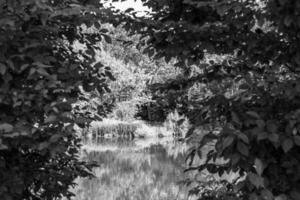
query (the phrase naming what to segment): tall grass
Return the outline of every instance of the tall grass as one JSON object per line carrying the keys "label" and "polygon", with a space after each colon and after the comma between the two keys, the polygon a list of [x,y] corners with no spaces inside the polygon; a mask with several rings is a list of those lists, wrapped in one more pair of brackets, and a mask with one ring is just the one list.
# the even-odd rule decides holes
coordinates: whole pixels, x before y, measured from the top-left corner
{"label": "tall grass", "polygon": [[136,120],[131,122],[122,121],[113,119],[105,119],[102,121],[96,121],[91,123],[89,130],[85,131],[85,132],[84,136],[93,137],[93,138],[102,137],[111,138],[116,137],[120,137],[132,139],[135,137],[142,138],[155,137],[159,137],[172,136],[172,132],[165,127],[161,125],[161,126],[157,125],[153,126],[143,121]]}
{"label": "tall grass", "polygon": [[102,121],[96,121],[91,123],[88,133],[89,136],[98,137],[116,137],[133,138],[134,134],[137,129],[139,125],[138,123],[134,123],[121,121],[112,119],[105,119]]}

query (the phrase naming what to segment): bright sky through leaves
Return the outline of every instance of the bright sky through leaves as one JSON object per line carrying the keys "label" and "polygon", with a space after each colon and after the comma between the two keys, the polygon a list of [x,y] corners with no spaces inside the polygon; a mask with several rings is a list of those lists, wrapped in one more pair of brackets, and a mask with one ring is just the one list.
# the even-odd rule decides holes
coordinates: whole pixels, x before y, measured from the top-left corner
{"label": "bright sky through leaves", "polygon": [[143,6],[142,2],[139,0],[129,0],[121,2],[112,2],[111,0],[104,4],[109,5],[111,5],[117,9],[124,11],[130,8],[132,8],[136,11],[138,12],[137,16],[142,16],[148,13],[145,13],[150,11],[151,10],[147,7]]}

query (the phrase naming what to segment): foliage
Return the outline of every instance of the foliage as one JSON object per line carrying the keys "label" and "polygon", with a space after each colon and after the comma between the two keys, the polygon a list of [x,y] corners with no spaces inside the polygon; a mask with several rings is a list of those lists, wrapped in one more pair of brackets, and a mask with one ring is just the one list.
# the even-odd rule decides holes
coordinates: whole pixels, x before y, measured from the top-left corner
{"label": "foliage", "polygon": [[137,129],[139,125],[138,123],[132,122],[127,122],[111,119],[105,119],[102,121],[95,121],[90,124],[89,132],[86,134],[91,135],[94,137],[102,137],[106,136],[117,137],[125,137],[133,139],[134,135],[134,133]]}
{"label": "foliage", "polygon": [[[239,183],[234,185],[234,190],[242,192],[241,199],[260,200],[282,200],[289,199],[298,200],[300,196],[300,161],[299,96],[300,80],[299,76],[300,58],[300,12],[300,1],[294,0],[268,0],[262,1],[214,0],[210,1],[182,0],[169,1],[165,0],[143,0],[144,4],[152,8],[152,14],[144,17],[129,16],[125,28],[143,35],[144,40],[140,43],[148,45],[143,51],[155,59],[163,58],[168,62],[172,58],[176,58],[176,66],[183,68],[187,78],[193,81],[213,85],[219,85],[212,94],[198,101],[194,111],[195,127],[218,122],[222,131],[218,134],[211,133],[205,136],[200,144],[190,153],[190,159],[196,155],[197,150],[210,141],[215,141],[215,149],[207,155],[207,162],[194,169],[201,171],[205,169],[212,173],[223,173],[227,171],[235,171],[247,177]],[[204,63],[206,55],[229,55],[220,63],[213,62]],[[226,164],[219,165],[212,162],[218,157],[227,160]],[[192,64],[200,69],[199,75],[192,77]],[[234,91],[228,96],[228,90]]]}
{"label": "foliage", "polygon": [[[0,199],[8,200],[17,199],[55,199],[63,197],[71,198],[72,194],[67,189],[74,184],[73,180],[78,176],[90,176],[90,165],[79,161],[77,153],[80,146],[80,140],[75,136],[74,127],[75,123],[82,127],[95,118],[99,119],[106,113],[106,105],[100,105],[92,110],[98,109],[98,114],[95,112],[91,113],[89,107],[73,106],[77,101],[87,102],[91,101],[84,93],[96,91],[101,94],[108,90],[106,82],[108,78],[113,78],[109,69],[104,67],[102,63],[95,63],[95,44],[103,38],[109,41],[109,37],[101,27],[98,17],[110,15],[108,11],[100,8],[99,1],[92,1],[68,0],[64,1],[52,0],[43,0],[39,1],[31,0],[12,0],[6,1],[0,0],[0,125]],[[82,28],[83,23],[87,27],[95,26],[100,29],[98,34],[85,33]],[[74,47],[74,42],[85,43],[88,49],[78,52]]]}
{"label": "foliage", "polygon": [[[136,110],[136,107],[140,108],[144,105],[151,104],[151,97],[153,93],[148,86],[155,83],[164,82],[165,79],[169,79],[181,73],[181,69],[174,68],[172,63],[167,63],[162,59],[150,59],[147,55],[143,54],[142,49],[137,48],[141,45],[137,42],[141,40],[141,36],[137,34],[130,34],[121,26],[114,27],[108,23],[102,26],[105,27],[110,35],[113,35],[111,43],[100,43],[99,46],[102,50],[97,55],[97,60],[110,67],[116,80],[109,82],[109,88],[111,89],[111,93],[107,94],[108,98],[115,100],[116,106],[113,112],[115,117],[117,112],[123,115],[119,116],[120,117],[129,120],[143,113],[141,110]],[[94,28],[94,33],[98,30]]]}
{"label": "foliage", "polygon": [[125,121],[133,121],[136,113],[137,112],[137,108],[136,106],[138,103],[134,101],[130,100],[132,101],[125,101],[116,103],[115,107],[110,115],[108,115],[108,117],[112,117],[114,119]]}
{"label": "foliage", "polygon": [[185,135],[190,127],[190,124],[188,119],[184,115],[180,115],[177,110],[172,111],[174,112],[169,113],[164,123],[164,127],[168,128],[166,129],[172,132],[175,137],[185,137]]}

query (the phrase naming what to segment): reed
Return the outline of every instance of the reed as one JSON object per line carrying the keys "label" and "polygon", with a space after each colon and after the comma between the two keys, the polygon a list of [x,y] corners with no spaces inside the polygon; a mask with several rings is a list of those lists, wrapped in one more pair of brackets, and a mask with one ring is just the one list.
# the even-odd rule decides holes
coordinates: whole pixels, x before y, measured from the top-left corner
{"label": "reed", "polygon": [[88,133],[89,136],[96,137],[116,137],[133,138],[134,134],[137,129],[139,125],[138,123],[130,122],[126,122],[117,120],[109,119],[105,119],[102,121],[96,121],[91,123]]}

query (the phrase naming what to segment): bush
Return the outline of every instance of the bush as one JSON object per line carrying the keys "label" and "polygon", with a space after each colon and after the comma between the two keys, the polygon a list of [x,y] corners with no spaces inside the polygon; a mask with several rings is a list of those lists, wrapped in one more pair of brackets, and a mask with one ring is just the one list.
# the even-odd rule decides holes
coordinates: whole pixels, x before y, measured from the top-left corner
{"label": "bush", "polygon": [[110,117],[117,120],[128,121],[133,121],[137,112],[137,106],[135,101],[123,101],[125,102],[120,102],[116,103],[116,105],[112,112],[109,116]]}
{"label": "bush", "polygon": [[165,126],[167,130],[172,132],[175,137],[185,137],[186,134],[191,126],[189,122],[188,118],[183,115],[180,115],[177,110],[172,111],[174,112],[169,113],[167,117],[165,122],[163,124],[164,128]]}
{"label": "bush", "polygon": [[[0,26],[0,157],[0,199],[6,200],[25,199],[41,199],[50,200],[65,197],[70,198],[73,194],[68,190],[70,186],[74,186],[74,179],[78,176],[91,176],[90,171],[92,166],[78,160],[78,152],[80,145],[80,140],[76,137],[74,129],[75,124],[83,127],[93,119],[99,119],[105,113],[102,105],[95,108],[92,114],[86,105],[81,108],[73,106],[76,101],[89,102],[89,98],[85,96],[83,92],[90,92],[94,91],[102,95],[107,89],[107,77],[112,78],[110,71],[101,64],[95,62],[95,43],[104,37],[108,40],[108,36],[101,33],[95,35],[84,32],[82,28],[84,23],[88,27],[95,26],[101,28],[99,22],[100,6],[99,2],[70,0],[66,1],[53,0],[33,1],[22,1],[10,0],[8,1],[0,1],[0,11],[1,15]],[[85,42],[87,49],[78,52],[73,44],[78,41]]]}
{"label": "bush", "polygon": [[[218,173],[222,174],[226,171],[237,172],[246,177],[243,181],[233,186],[235,190],[242,193],[241,198],[245,200],[296,200],[300,199],[300,102],[300,39],[299,35],[300,29],[299,17],[300,5],[300,0],[274,0],[256,1],[248,0],[240,1],[219,0],[205,1],[191,0],[187,1],[176,0],[161,2],[160,6],[147,1],[144,3],[152,8],[152,15],[145,19],[141,18],[138,26],[126,25],[147,38],[145,52],[150,56],[157,58],[163,57],[168,61],[175,56],[176,60],[175,66],[182,67],[185,71],[186,77],[184,90],[194,82],[203,83],[210,87],[211,94],[193,103],[193,116],[194,128],[209,124],[221,124],[221,130],[218,134],[210,133],[205,136],[202,141],[197,141],[197,145],[190,154],[190,158],[194,158],[205,144],[214,140],[215,149],[208,153],[204,164],[194,168],[198,171],[207,170],[211,173]],[[212,61],[204,62],[209,55],[226,56],[221,62]],[[218,158],[222,158],[228,162],[220,165],[213,162]],[[198,74],[192,74],[191,65],[199,68]]]}

